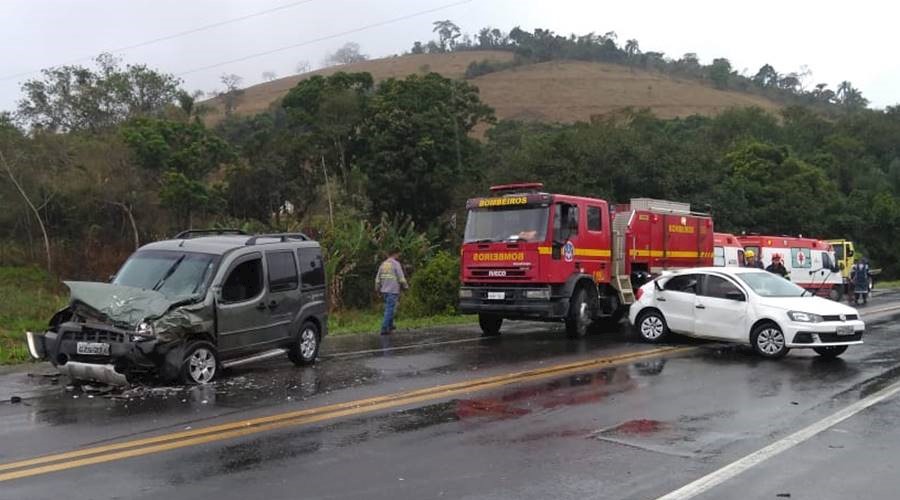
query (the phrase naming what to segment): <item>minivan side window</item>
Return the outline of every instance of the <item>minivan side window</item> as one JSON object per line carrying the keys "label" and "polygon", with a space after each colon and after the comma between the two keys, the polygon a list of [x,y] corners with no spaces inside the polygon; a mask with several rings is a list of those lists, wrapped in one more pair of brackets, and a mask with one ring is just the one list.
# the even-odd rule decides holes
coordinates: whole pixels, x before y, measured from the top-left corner
{"label": "minivan side window", "polygon": [[299,283],[296,265],[293,252],[289,251],[281,252],[267,252],[266,257],[268,269],[269,283],[269,292],[282,292],[296,289]]}
{"label": "minivan side window", "polygon": [[696,294],[699,277],[699,275],[693,274],[688,274],[686,275],[681,275],[673,277],[667,281],[663,286],[664,289],[668,291],[682,292],[687,293]]}
{"label": "minivan side window", "polygon": [[325,286],[325,274],[324,263],[321,254],[321,250],[317,248],[302,248],[298,250],[298,256],[300,264],[302,288],[304,291]]}
{"label": "minivan side window", "polygon": [[241,302],[251,299],[260,295],[263,289],[263,274],[262,259],[258,257],[239,264],[231,270],[223,285],[222,292],[222,298],[223,302]]}

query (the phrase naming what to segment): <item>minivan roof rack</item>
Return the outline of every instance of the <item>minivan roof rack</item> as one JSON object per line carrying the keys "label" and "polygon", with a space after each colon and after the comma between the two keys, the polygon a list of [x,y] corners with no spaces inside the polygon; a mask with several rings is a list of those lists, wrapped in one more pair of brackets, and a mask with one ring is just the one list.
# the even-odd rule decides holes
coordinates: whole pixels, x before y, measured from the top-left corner
{"label": "minivan roof rack", "polygon": [[183,231],[177,234],[173,239],[189,239],[197,236],[210,235],[247,235],[247,233],[242,230],[234,228],[212,228],[208,229],[191,229]]}
{"label": "minivan roof rack", "polygon": [[311,240],[308,236],[303,233],[273,233],[269,234],[260,234],[254,235],[246,241],[245,245],[249,246],[256,245],[258,239],[265,238],[269,238],[278,239],[282,242],[286,242],[291,239],[305,241]]}

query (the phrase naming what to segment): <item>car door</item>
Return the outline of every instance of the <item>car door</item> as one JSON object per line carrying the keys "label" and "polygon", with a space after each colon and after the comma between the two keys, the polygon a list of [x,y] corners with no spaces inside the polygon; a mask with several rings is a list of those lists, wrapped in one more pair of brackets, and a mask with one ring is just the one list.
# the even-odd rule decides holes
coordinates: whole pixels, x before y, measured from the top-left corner
{"label": "car door", "polygon": [[293,323],[301,304],[301,296],[297,263],[293,249],[269,250],[265,251],[268,282],[266,305],[269,312],[269,326],[266,333],[266,342],[277,342],[291,337]]}
{"label": "car door", "polygon": [[707,274],[702,281],[700,291],[696,296],[695,301],[694,327],[697,336],[728,340],[747,339],[747,294],[733,281],[723,276]]}
{"label": "car door", "polygon": [[666,280],[662,285],[662,290],[657,291],[656,298],[657,306],[663,313],[669,329],[675,332],[689,334],[693,333],[694,325],[694,311],[696,294],[699,288],[700,274],[681,274]]}
{"label": "car door", "polygon": [[265,288],[263,257],[258,251],[236,258],[229,266],[224,275],[216,303],[217,313],[218,349],[224,355],[236,352],[255,342],[269,326],[270,315],[265,302],[266,293]]}

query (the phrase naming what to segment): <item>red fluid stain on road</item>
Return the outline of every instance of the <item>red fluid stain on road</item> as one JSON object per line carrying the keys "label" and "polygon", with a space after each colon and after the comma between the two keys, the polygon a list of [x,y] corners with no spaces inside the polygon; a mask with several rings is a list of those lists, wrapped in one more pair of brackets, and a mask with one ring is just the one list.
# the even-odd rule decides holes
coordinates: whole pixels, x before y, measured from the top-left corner
{"label": "red fluid stain on road", "polygon": [[666,425],[660,421],[647,419],[638,419],[625,422],[614,428],[610,431],[628,434],[649,434],[657,432],[666,428]]}

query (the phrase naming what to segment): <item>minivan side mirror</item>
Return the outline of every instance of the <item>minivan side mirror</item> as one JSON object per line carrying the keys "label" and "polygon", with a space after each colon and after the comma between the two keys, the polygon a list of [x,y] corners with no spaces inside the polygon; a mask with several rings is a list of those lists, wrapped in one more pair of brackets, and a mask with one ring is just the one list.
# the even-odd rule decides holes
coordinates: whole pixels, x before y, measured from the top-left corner
{"label": "minivan side mirror", "polygon": [[739,301],[743,302],[744,300],[745,302],[745,297],[743,293],[737,290],[731,290],[726,293],[726,298],[730,300]]}

